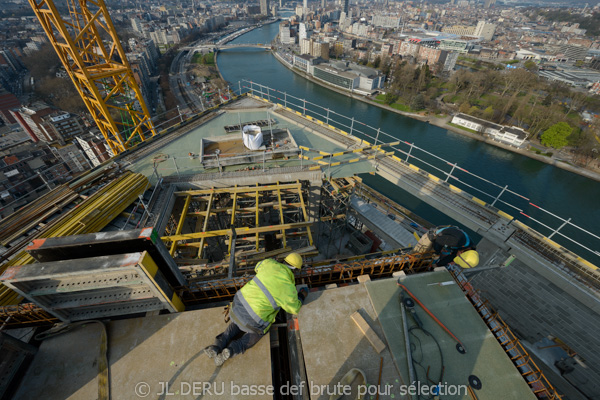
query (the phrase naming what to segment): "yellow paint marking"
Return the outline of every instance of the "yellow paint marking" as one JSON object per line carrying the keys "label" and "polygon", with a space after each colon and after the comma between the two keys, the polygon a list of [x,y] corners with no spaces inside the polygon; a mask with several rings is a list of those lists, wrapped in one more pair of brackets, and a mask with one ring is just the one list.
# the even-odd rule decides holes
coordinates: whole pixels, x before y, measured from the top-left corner
{"label": "yellow paint marking", "polygon": [[472,200],[481,205],[483,206],[487,205],[485,204],[487,203],[482,200],[476,197],[472,197]]}
{"label": "yellow paint marking", "polygon": [[509,214],[506,213],[500,210],[498,210],[498,214],[510,220],[512,220],[515,218]]}
{"label": "yellow paint marking", "polygon": [[558,249],[560,249],[560,245],[559,245],[555,242],[550,239],[549,239],[546,237],[542,238],[548,243],[554,247]]}
{"label": "yellow paint marking", "polygon": [[598,267],[586,260],[580,257],[577,257],[577,260],[580,262],[593,270],[598,270]]}

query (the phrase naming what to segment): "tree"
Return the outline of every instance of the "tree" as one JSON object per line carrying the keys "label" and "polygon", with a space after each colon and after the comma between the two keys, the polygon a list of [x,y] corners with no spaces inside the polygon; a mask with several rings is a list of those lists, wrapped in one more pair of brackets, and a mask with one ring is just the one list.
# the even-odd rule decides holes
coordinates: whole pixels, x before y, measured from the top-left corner
{"label": "tree", "polygon": [[524,63],[524,66],[528,71],[533,72],[538,70],[538,66],[537,65],[534,61],[530,60],[529,60]]}
{"label": "tree", "polygon": [[398,98],[399,97],[390,91],[389,91],[385,94],[384,98],[384,102],[389,105],[395,103]]}
{"label": "tree", "polygon": [[379,67],[381,63],[381,57],[379,56],[377,56],[374,61],[373,64],[373,68],[379,68]]}
{"label": "tree", "polygon": [[551,147],[556,149],[560,149],[568,144],[568,139],[567,139],[574,129],[565,122],[559,122],[546,130],[541,136],[541,141],[542,145]]}
{"label": "tree", "polygon": [[468,101],[467,103],[465,100],[465,102],[461,104],[459,108],[459,112],[464,113],[464,114],[468,113],[471,106]]}
{"label": "tree", "polygon": [[552,100],[553,100],[552,96],[549,92],[543,100],[541,104],[544,106],[548,106],[552,104]]}
{"label": "tree", "polygon": [[56,52],[50,43],[46,43],[42,45],[40,50],[32,53],[28,56],[22,58],[22,60],[32,76],[38,81],[48,76],[54,76],[56,69],[61,63]]}
{"label": "tree", "polygon": [[483,118],[487,120],[491,120],[493,118],[494,114],[494,110],[492,106],[488,106],[483,112]]}
{"label": "tree", "polygon": [[417,94],[412,100],[410,106],[412,109],[417,111],[425,108],[426,104],[425,105],[425,100],[422,94]]}
{"label": "tree", "polygon": [[504,89],[501,94],[502,98],[506,93],[514,90],[518,91],[525,90],[531,85],[536,82],[537,78],[535,75],[530,72],[520,68],[517,68],[506,72],[502,75],[502,79],[504,84]]}
{"label": "tree", "polygon": [[567,114],[566,113],[567,117],[573,110],[578,111],[579,109],[584,103],[587,96],[584,92],[569,91],[567,98],[568,107]]}
{"label": "tree", "polygon": [[389,76],[391,69],[392,65],[391,61],[389,57],[384,57],[384,59],[382,61],[380,71],[381,69],[382,74],[386,76],[386,77]]}
{"label": "tree", "polygon": [[469,109],[468,114],[474,116],[476,116],[477,117],[479,113],[479,108],[476,106],[474,105]]}

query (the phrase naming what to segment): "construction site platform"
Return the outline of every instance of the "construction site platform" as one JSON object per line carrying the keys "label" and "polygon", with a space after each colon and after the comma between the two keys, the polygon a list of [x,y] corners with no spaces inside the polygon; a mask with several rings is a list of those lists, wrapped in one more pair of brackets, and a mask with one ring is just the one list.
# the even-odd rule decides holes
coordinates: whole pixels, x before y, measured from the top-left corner
{"label": "construction site platform", "polygon": [[[179,313],[115,321],[107,323],[110,399],[135,399],[139,398],[158,399],[172,398],[183,399],[272,399],[272,396],[257,394],[250,396],[241,393],[245,385],[260,385],[267,387],[271,385],[271,357],[269,337],[265,337],[243,355],[231,359],[221,367],[217,367],[203,352],[204,347],[213,343],[214,337],[224,330],[227,325],[223,322],[222,307]],[[98,323],[90,323],[66,333],[46,339],[42,344],[13,399],[76,399],[86,400],[98,398],[98,366],[102,329]],[[240,394],[234,394],[239,388]]]}
{"label": "construction site platform", "polygon": [[[271,110],[264,109],[264,103],[250,98],[244,98],[243,107],[237,108],[229,107],[206,123],[190,129],[190,131],[165,144],[157,152],[135,160],[129,168],[133,171],[141,173],[148,177],[152,184],[156,184],[156,176],[153,171],[156,164],[157,171],[162,177],[181,176],[212,171],[204,168],[198,155],[202,153],[202,139],[222,136],[224,138],[233,136],[223,131],[223,126],[236,124],[265,119],[274,119],[275,123],[270,127],[274,130],[287,129],[295,141],[297,145],[332,153],[347,150],[347,148],[333,142],[279,116]],[[334,177],[343,177],[373,171],[373,165],[367,160],[348,164],[339,165],[329,168],[321,167]],[[267,162],[266,168],[275,168],[308,165],[307,161],[301,161],[296,158],[291,158],[287,160],[279,159]],[[348,154],[334,158],[332,162],[343,161],[356,158],[357,154]],[[236,171],[240,166],[228,166],[223,171]],[[262,159],[255,164],[262,168]],[[197,156],[190,157],[190,153]],[[217,167],[211,170],[216,171]]]}
{"label": "construction site platform", "polygon": [[[323,393],[324,389],[332,391],[349,371],[356,367],[365,373],[366,385],[379,385],[380,398],[411,398],[402,395],[402,385],[410,385],[403,321],[399,299],[400,291],[396,277],[310,293],[299,315],[299,328],[308,384],[314,388],[311,399],[329,399],[329,394]],[[536,398],[513,364],[446,269],[405,277],[402,282],[451,332],[461,340],[467,350],[465,354],[458,353],[456,342],[417,304],[414,308],[426,331],[431,332],[432,338],[417,329],[410,337],[418,385],[434,385],[441,380],[446,392],[444,399],[473,399],[467,391],[470,376],[476,376],[481,382],[481,389],[471,388],[478,399],[511,399],[520,400]],[[378,353],[351,317],[357,310],[385,345],[385,349]],[[407,329],[417,326],[410,314],[407,318]],[[451,385],[457,385],[458,394],[451,395]],[[383,363],[380,381],[379,374],[381,358]],[[372,390],[364,399],[371,399]],[[435,340],[439,343],[442,353],[438,350]],[[447,286],[438,283],[452,281]],[[359,390],[356,381],[353,390]],[[441,368],[444,374],[439,380]],[[423,398],[431,398],[423,394]]]}

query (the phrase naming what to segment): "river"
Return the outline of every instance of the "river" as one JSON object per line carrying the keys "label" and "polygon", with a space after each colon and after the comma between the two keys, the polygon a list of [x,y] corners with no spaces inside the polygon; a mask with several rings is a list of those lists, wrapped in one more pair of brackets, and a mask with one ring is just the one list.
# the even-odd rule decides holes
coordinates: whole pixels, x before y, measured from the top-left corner
{"label": "river", "polygon": [[[564,218],[572,218],[573,223],[599,236],[600,212],[600,183],[542,162],[471,139],[456,133],[355,100],[320,86],[294,73],[285,67],[268,51],[250,48],[241,48],[221,51],[218,58],[219,68],[224,78],[237,88],[237,81],[250,80],[307,100],[376,127],[398,138],[412,143],[471,172],[502,186],[508,185],[509,189],[526,197],[533,203]],[[411,195],[396,188],[391,189],[389,183],[380,177],[367,175],[363,179],[366,183],[435,224],[454,223],[448,217],[423,203]],[[505,193],[502,198],[509,200],[522,209],[525,214],[555,229],[563,222],[530,205],[527,201]],[[232,43],[270,43],[278,31],[278,24],[274,23],[252,31],[235,39]],[[568,225],[559,231],[595,251],[600,248],[600,241]],[[557,235],[552,239],[599,266],[600,257]],[[517,217],[533,228],[548,236],[552,231],[520,214],[514,209],[497,202],[496,206]],[[493,199],[467,188],[470,193],[490,203]],[[500,194],[500,188],[483,187],[477,186],[494,195]],[[473,182],[467,174],[457,175],[462,180]]]}

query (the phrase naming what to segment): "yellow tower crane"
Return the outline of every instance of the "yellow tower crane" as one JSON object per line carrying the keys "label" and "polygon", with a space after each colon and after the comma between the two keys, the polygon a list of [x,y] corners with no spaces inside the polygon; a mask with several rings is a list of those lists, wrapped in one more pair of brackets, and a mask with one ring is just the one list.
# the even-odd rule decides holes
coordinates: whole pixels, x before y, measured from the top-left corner
{"label": "yellow tower crane", "polygon": [[62,17],[53,0],[28,0],[60,59],[101,132],[115,155],[146,139],[156,133],[147,108],[133,74],[103,0],[66,0],[69,16]]}

